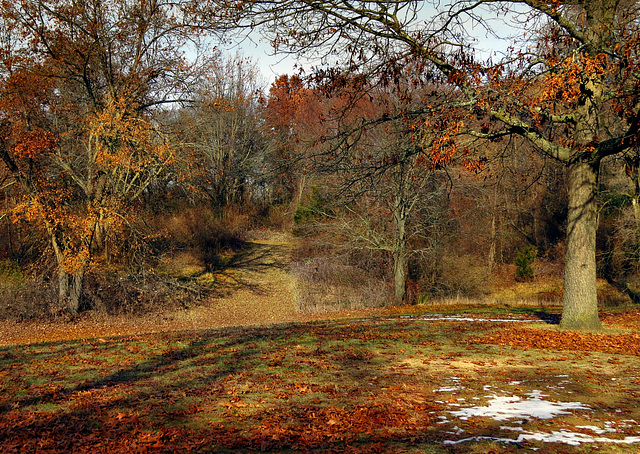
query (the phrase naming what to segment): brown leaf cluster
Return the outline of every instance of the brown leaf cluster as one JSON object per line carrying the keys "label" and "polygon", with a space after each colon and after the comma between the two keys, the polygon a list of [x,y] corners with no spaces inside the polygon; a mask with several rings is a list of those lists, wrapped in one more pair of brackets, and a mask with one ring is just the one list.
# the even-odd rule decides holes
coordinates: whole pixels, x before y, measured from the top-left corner
{"label": "brown leaf cluster", "polygon": [[[320,449],[324,452],[394,452],[387,442],[404,440],[412,434],[418,434],[433,425],[433,419],[425,405],[399,400],[391,404],[374,403],[350,408],[342,407],[290,406],[265,413],[261,423],[244,430],[215,422],[210,429],[200,430],[150,425],[140,413],[112,412],[108,414],[102,413],[100,402],[96,401],[71,414],[59,412],[28,412],[13,410],[4,415],[0,422],[0,444],[4,453],[33,452],[62,453],[70,452],[99,453],[125,452],[130,453],[169,452],[209,452],[216,447],[254,452],[290,449],[301,452]],[[366,439],[365,448],[358,448],[358,443]],[[418,418],[415,413],[424,415]]]}
{"label": "brown leaf cluster", "polygon": [[613,335],[609,334],[562,331],[542,329],[524,328],[520,326],[510,326],[493,333],[482,336],[469,338],[468,343],[494,344],[526,349],[542,349],[588,351],[594,351],[612,354],[622,354],[640,356],[640,333],[630,333]]}

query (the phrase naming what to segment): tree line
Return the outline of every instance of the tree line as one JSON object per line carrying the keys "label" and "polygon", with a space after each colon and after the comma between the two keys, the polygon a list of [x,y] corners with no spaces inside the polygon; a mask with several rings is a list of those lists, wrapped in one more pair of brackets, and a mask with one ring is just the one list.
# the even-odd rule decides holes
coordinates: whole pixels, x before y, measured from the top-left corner
{"label": "tree line", "polygon": [[[267,1],[37,0],[2,4],[1,157],[3,163],[4,255],[35,267],[57,287],[57,302],[77,314],[87,296],[87,273],[131,269],[180,245],[179,235],[167,243],[167,231],[149,219],[191,217],[191,242],[199,246],[209,267],[214,267],[221,248],[234,247],[233,237],[217,232],[207,239],[194,224],[209,224],[235,210],[255,224],[292,222],[297,234],[316,239],[317,248],[376,270],[393,288],[390,300],[405,301],[425,292],[455,291],[449,276],[456,265],[471,271],[480,262],[484,273],[531,245],[541,254],[564,261],[563,328],[600,329],[595,278],[598,272],[634,299],[639,212],[637,137],[640,120],[638,89],[638,6],[636,2],[458,1],[443,5],[411,1]],[[244,35],[258,28],[278,51],[314,56],[332,62],[303,74],[278,77],[267,91],[261,86],[256,68],[241,57],[226,57],[210,43]],[[492,18],[505,17],[528,30],[504,56],[485,57],[475,52],[468,32],[473,24],[497,35]],[[210,211],[212,218],[193,219],[194,206]]]}

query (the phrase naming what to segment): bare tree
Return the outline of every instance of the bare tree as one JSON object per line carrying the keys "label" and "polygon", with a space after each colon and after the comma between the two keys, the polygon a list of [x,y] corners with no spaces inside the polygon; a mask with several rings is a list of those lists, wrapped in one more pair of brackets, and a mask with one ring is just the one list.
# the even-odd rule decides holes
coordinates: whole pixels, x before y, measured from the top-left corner
{"label": "bare tree", "polygon": [[[569,192],[563,316],[561,326],[567,329],[600,329],[596,288],[596,270],[597,184],[600,162],[604,157],[620,153],[636,146],[640,125],[640,104],[637,97],[639,78],[639,57],[638,3],[605,0],[549,3],[536,0],[488,2],[463,0],[444,5],[413,1],[349,1],[276,0],[261,2],[217,2],[205,12],[211,19],[221,13],[234,16],[234,24],[265,25],[276,47],[294,52],[319,52],[327,58],[341,62],[344,68],[354,71],[365,69],[383,82],[395,80],[408,65],[422,67],[415,78],[428,77],[455,87],[458,95],[450,104],[450,109],[464,109],[473,114],[485,115],[491,120],[486,128],[464,130],[473,137],[488,139],[513,135],[523,136],[540,152],[567,164]],[[508,17],[537,34],[535,43],[513,53],[497,64],[478,61],[470,44],[467,27],[471,22],[495,34],[485,15],[488,11],[499,17]],[[432,106],[424,105],[422,111],[430,110]]]}
{"label": "bare tree", "polygon": [[254,63],[240,55],[226,59],[221,56],[208,73],[199,80],[194,87],[197,92],[195,100],[186,108],[180,110],[176,125],[183,144],[181,155],[183,166],[180,172],[197,194],[206,198],[215,210],[233,203],[243,204],[258,196],[261,191],[265,190],[267,142],[262,131],[259,102],[262,91],[259,72]]}

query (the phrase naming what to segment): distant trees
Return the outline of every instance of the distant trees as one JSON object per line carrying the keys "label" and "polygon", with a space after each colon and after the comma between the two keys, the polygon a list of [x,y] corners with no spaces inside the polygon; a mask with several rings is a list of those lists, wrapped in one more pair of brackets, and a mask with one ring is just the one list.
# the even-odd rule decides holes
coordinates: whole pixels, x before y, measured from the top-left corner
{"label": "distant trees", "polygon": [[[95,263],[115,257],[126,236],[136,248],[136,226],[154,200],[183,207],[183,198],[223,214],[231,206],[286,207],[291,217],[297,211],[312,182],[321,186],[306,209],[324,207],[333,240],[349,250],[373,250],[388,257],[397,300],[402,300],[419,257],[441,265],[443,237],[450,235],[449,250],[476,252],[490,270],[502,250],[511,258],[531,244],[542,256],[564,240],[556,252],[565,258],[563,328],[599,329],[596,290],[596,250],[601,251],[600,272],[633,298],[640,240],[640,204],[638,142],[640,125],[638,4],[603,0],[574,3],[456,1],[445,9],[415,1],[328,2],[283,0],[260,2],[125,0],[24,0],[0,5],[4,33],[0,42],[0,152],[4,218],[16,221],[7,231],[31,224],[55,268],[59,302],[74,314],[81,309],[85,275]],[[254,64],[239,56],[226,60],[215,48],[199,54],[202,33],[262,26],[278,50],[314,53],[337,63],[306,76],[281,76],[265,94]],[[470,44],[466,28],[470,20],[492,32],[488,17],[492,13],[519,21],[534,31],[534,37],[498,61],[482,61]],[[466,232],[477,236],[458,250],[452,240]],[[595,242],[599,215],[602,220],[600,242]],[[484,165],[489,172],[474,176]]]}
{"label": "distant trees", "polygon": [[231,204],[243,204],[264,196],[259,192],[266,191],[265,182],[268,164],[266,155],[268,144],[263,133],[260,100],[262,89],[259,72],[255,64],[239,55],[232,58],[220,57],[192,88],[194,92],[194,101],[185,108],[179,110],[175,127],[180,138],[182,166],[178,171],[188,186],[195,190],[195,194],[205,198],[211,207],[219,209]]}
{"label": "distant trees", "polygon": [[[298,159],[311,178],[311,185],[318,185],[307,206],[298,211],[297,221],[311,223],[324,242],[345,253],[361,250],[388,254],[396,301],[404,301],[406,294],[410,258],[417,255],[431,255],[444,236],[452,237],[453,231],[445,231],[452,212],[447,196],[450,183],[445,170],[457,157],[441,148],[447,139],[440,133],[449,126],[433,116],[408,114],[421,99],[430,96],[435,106],[438,96],[447,96],[432,87],[428,90],[416,87],[405,87],[403,92],[370,83],[365,79],[345,73],[317,79],[306,87],[299,77],[281,77],[271,87],[266,120],[284,132],[292,149],[290,159]],[[438,148],[427,158],[425,150],[433,148]],[[434,122],[433,130],[422,126],[429,122]],[[464,163],[470,166],[477,164],[468,160]]]}
{"label": "distant trees", "polygon": [[[206,13],[214,18],[221,11],[234,17],[234,23],[268,24],[275,46],[295,51],[317,51],[340,60],[344,68],[352,72],[367,71],[378,76],[382,82],[393,82],[408,68],[420,68],[415,78],[426,77],[456,87],[457,95],[450,101],[448,116],[454,108],[463,116],[486,117],[485,125],[474,128],[472,122],[461,132],[480,139],[492,140],[511,135],[520,135],[540,152],[564,163],[568,171],[568,211],[562,327],[572,329],[600,329],[596,289],[597,179],[601,161],[604,157],[632,150],[636,147],[640,125],[640,105],[638,101],[638,4],[604,0],[574,3],[527,1],[526,5],[509,1],[494,3],[459,1],[439,10],[437,5],[427,5],[422,2],[322,2],[282,0],[273,2],[217,3]],[[537,42],[495,64],[479,62],[469,44],[465,24],[472,20],[492,32],[490,23],[482,17],[488,11],[524,22],[536,32]],[[426,102],[422,111],[429,111],[433,108]]]}

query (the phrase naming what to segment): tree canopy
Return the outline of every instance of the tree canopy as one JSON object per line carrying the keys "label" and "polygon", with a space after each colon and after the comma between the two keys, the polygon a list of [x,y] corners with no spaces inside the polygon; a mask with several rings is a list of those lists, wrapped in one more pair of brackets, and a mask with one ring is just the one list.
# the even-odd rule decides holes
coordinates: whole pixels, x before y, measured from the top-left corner
{"label": "tree canopy", "polygon": [[[384,84],[392,84],[410,71],[413,84],[437,82],[455,88],[456,94],[442,111],[444,116],[458,115],[466,120],[458,135],[477,139],[494,140],[511,135],[522,136],[540,152],[566,164],[569,177],[568,225],[562,327],[600,329],[597,309],[595,252],[597,220],[597,180],[601,160],[607,156],[628,152],[636,147],[640,124],[638,3],[605,0],[572,2],[527,0],[523,1],[458,1],[446,4],[411,1],[285,1],[265,1],[217,2],[202,14],[212,18],[231,14],[234,23],[249,27],[262,26],[276,48],[294,52],[318,52],[331,63],[335,61],[343,71],[362,73]],[[502,15],[530,30],[527,36],[521,34],[519,45],[502,59],[483,61],[474,51],[469,36],[469,25],[475,24],[497,34],[487,14]],[[487,119],[480,128],[473,125],[473,117]],[[421,114],[434,107],[425,103]]]}

